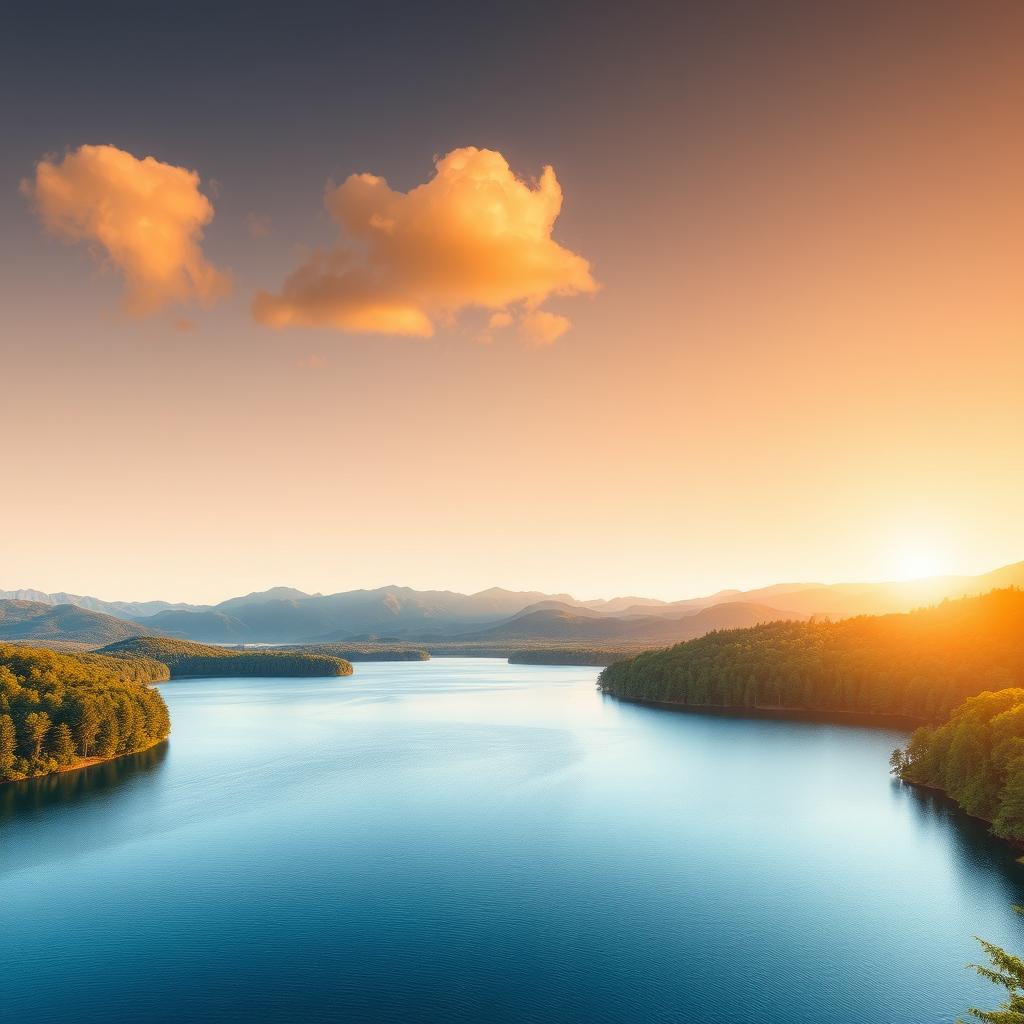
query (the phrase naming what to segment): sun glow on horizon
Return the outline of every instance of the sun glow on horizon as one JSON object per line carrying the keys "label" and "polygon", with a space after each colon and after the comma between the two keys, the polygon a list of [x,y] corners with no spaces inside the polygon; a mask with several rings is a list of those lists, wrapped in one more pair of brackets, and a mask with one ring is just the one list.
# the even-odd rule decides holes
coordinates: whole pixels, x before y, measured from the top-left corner
{"label": "sun glow on horizon", "polygon": [[888,561],[891,566],[891,578],[900,582],[910,582],[948,574],[950,570],[950,561],[949,554],[942,545],[928,538],[916,538],[902,541],[893,545]]}

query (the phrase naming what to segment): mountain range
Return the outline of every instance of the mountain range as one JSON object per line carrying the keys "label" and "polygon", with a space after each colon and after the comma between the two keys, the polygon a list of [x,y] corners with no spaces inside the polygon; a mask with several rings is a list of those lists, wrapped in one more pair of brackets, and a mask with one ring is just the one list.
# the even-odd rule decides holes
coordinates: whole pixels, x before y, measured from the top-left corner
{"label": "mountain range", "polygon": [[40,643],[67,642],[96,647],[142,635],[154,635],[150,628],[137,623],[68,603],[56,604],[16,599],[0,600],[0,641],[20,641]]}
{"label": "mountain range", "polygon": [[837,618],[909,610],[949,598],[969,596],[1008,586],[1024,586],[1023,561],[979,576],[948,576],[908,582],[824,584],[810,582],[777,584],[749,591],[725,590],[711,595],[671,602],[639,597],[579,601],[568,595],[494,588],[469,595],[448,591],[422,591],[396,586],[323,595],[282,587],[232,598],[212,606],[158,601],[108,601],[66,593],[51,594],[30,590],[0,591],[0,640],[72,641],[99,645],[141,635],[162,635],[209,643],[263,643],[274,644],[390,641],[416,642],[555,641],[564,642],[669,644],[717,629],[736,628],[779,619]]}

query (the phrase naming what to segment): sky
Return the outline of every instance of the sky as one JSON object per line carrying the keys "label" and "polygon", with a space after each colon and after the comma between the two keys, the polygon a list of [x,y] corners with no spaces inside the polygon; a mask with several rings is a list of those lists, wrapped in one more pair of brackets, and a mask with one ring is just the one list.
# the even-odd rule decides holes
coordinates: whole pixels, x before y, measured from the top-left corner
{"label": "sky", "polygon": [[0,42],[0,88],[7,99],[0,167],[2,470],[0,585],[132,599],[212,601],[282,583],[321,593],[390,584],[474,592],[494,585],[591,597],[630,594],[673,598],[784,581],[887,579],[934,572],[977,573],[1024,558],[1024,132],[1024,7],[1006,1],[900,3],[442,4],[54,5],[8,12]]}

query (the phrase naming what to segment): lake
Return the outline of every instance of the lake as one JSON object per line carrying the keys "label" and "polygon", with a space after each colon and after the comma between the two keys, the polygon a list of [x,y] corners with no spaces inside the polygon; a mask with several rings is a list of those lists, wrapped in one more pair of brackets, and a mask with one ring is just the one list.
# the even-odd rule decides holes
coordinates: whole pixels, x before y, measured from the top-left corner
{"label": "lake", "polygon": [[412,1021],[736,1024],[942,1024],[972,1004],[995,1005],[997,991],[962,968],[978,956],[973,933],[1024,950],[1024,924],[1010,909],[1024,899],[1024,868],[978,824],[890,780],[886,760],[902,734],[881,730],[685,714],[625,704],[595,692],[596,669],[508,665],[496,660],[441,660],[358,665],[352,678],[184,680],[161,685],[175,728],[170,742],[141,755],[65,775],[0,787],[0,934],[4,935],[2,1018],[13,1021]]}

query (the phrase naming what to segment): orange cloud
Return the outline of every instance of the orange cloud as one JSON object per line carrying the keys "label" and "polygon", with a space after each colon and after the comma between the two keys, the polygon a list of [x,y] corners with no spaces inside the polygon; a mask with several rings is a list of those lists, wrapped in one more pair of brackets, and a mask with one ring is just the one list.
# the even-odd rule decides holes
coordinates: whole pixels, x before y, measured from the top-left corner
{"label": "orange cloud", "polygon": [[[252,305],[258,321],[273,327],[298,326],[328,327],[344,331],[432,336],[436,319],[446,322],[468,306],[499,311],[497,327],[512,321],[505,307],[520,302],[529,310],[525,318],[538,318],[537,306],[549,296],[596,292],[588,261],[555,242],[550,235],[562,205],[562,192],[552,168],[547,166],[535,188],[516,177],[501,153],[469,147],[454,151],[437,161],[434,178],[406,193],[393,191],[384,179],[370,174],[354,174],[338,187],[328,186],[324,205],[345,234],[365,246],[361,255],[340,246],[317,251],[286,280],[279,295],[260,290]],[[570,325],[565,317],[556,317],[563,325],[556,333],[551,323],[535,329],[552,341]]]}
{"label": "orange cloud", "polygon": [[492,314],[488,320],[488,327],[492,329],[500,329],[509,326],[513,323],[513,315],[506,310],[501,310]]}
{"label": "orange cloud", "polygon": [[541,310],[536,310],[525,313],[520,322],[520,333],[532,347],[544,347],[552,344],[570,328],[571,322],[567,317]]}
{"label": "orange cloud", "polygon": [[210,303],[230,290],[229,278],[206,261],[201,248],[204,227],[215,216],[211,201],[199,191],[199,174],[147,157],[141,160],[116,147],[83,145],[58,163],[48,157],[37,164],[34,180],[23,180],[20,190],[33,200],[43,224],[53,234],[73,242],[92,241],[101,244],[109,260],[125,277],[124,308],[139,316],[156,311],[169,304]]}

